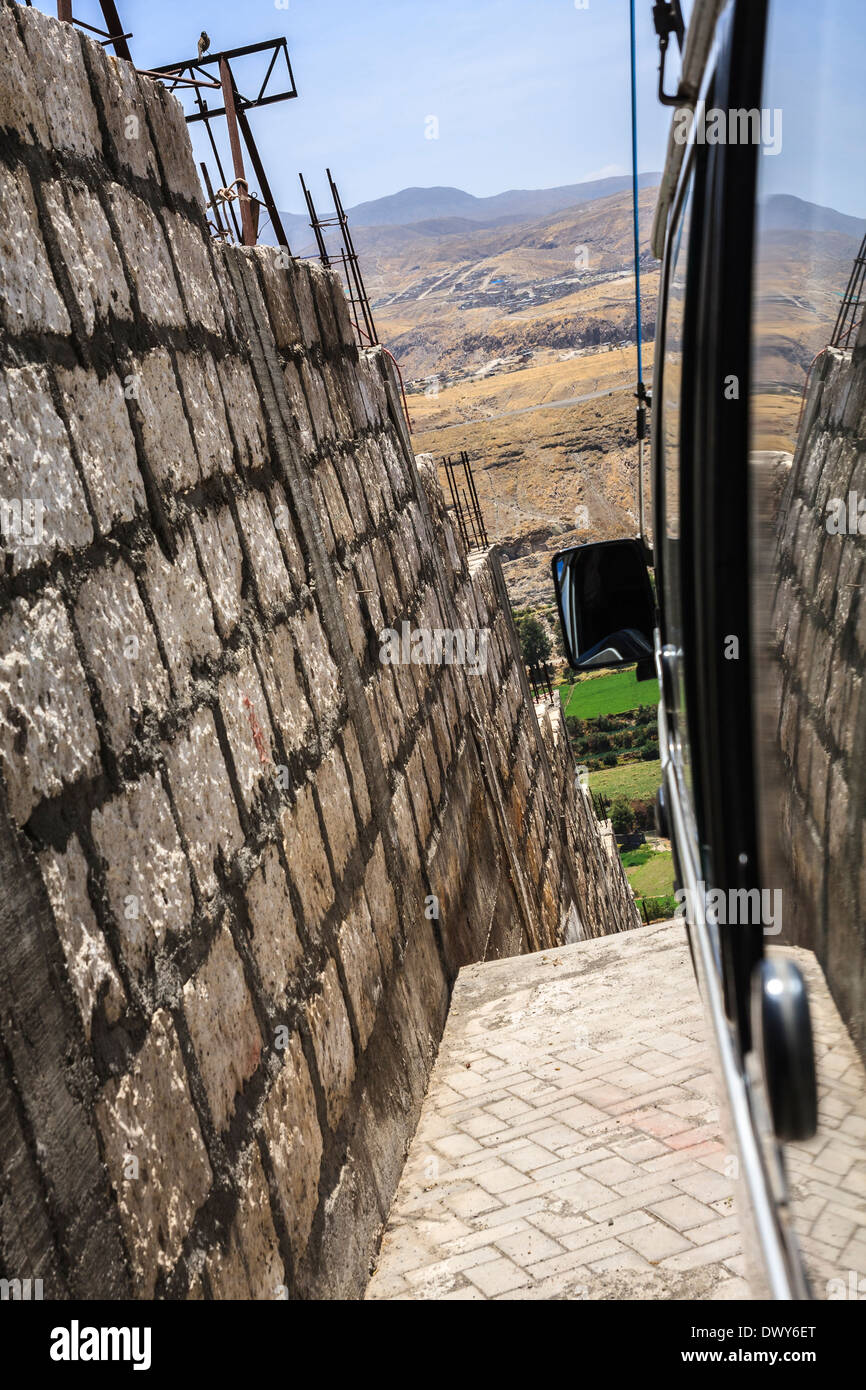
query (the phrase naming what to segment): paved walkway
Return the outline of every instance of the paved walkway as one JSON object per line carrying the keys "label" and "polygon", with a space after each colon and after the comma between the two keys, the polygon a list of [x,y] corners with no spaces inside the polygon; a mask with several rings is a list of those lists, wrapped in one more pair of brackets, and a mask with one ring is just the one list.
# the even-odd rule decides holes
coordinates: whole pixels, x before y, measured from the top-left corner
{"label": "paved walkway", "polygon": [[[682,926],[661,924],[601,940],[468,968],[458,978],[443,1042],[366,1297],[373,1299],[629,1299],[633,1298],[720,1299],[750,1297],[733,1199],[730,1158],[721,1134],[702,1016]],[[847,1279],[849,1268],[866,1277],[866,1160],[866,1080],[813,961],[808,958],[822,1076],[822,1127],[818,1138],[791,1155],[799,1225],[820,1298],[829,1278]]]}

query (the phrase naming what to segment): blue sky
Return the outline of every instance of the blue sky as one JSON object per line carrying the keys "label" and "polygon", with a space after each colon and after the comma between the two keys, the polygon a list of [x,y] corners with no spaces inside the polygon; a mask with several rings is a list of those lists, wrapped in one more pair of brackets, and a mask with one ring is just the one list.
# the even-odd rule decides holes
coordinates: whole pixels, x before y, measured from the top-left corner
{"label": "blue sky", "polygon": [[[627,0],[589,0],[585,10],[568,0],[286,0],[116,0],[139,67],[191,56],[204,26],[215,50],[286,34],[300,98],[253,114],[251,118],[280,209],[303,211],[297,173],[302,169],[320,205],[326,205],[325,165],[330,165],[347,206],[416,185],[452,185],[478,195],[571,183],[631,169]],[[786,17],[785,58],[776,65],[770,105],[784,104],[787,123],[781,156],[764,160],[767,192],[794,192],[859,216],[866,213],[864,189],[854,184],[852,170],[862,167],[862,57],[866,0],[784,0],[774,8]],[[651,0],[638,0],[639,92],[639,162],[642,170],[661,169],[671,114],[656,101],[657,47],[651,21]],[[816,9],[837,16],[832,103],[818,121],[804,121],[797,108],[822,71],[811,22]],[[101,23],[97,0],[75,0],[76,17]],[[438,139],[424,138],[429,116],[438,118]],[[38,0],[41,8],[57,13],[50,0]]]}
{"label": "blue sky", "polygon": [[[630,129],[627,0],[589,0],[589,9],[578,10],[572,0],[288,0],[288,9],[268,0],[116,0],[138,67],[189,57],[204,26],[215,50],[286,34],[300,98],[251,116],[280,208],[303,211],[297,176],[301,169],[324,204],[325,166],[331,167],[347,206],[413,185],[452,185],[482,196],[513,188],[542,188],[630,170]],[[649,0],[639,0],[641,105],[640,164],[646,170],[661,168],[669,117],[654,101],[657,60]],[[76,0],[75,16],[96,24],[102,19],[96,0]],[[438,116],[439,139],[425,139],[425,121]],[[54,9],[49,0],[39,0],[40,9]]]}

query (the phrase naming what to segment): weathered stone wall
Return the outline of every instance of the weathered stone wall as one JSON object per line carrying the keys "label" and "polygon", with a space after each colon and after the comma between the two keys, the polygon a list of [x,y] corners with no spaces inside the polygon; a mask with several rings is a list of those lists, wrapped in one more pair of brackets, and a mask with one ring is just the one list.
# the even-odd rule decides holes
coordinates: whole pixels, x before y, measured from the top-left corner
{"label": "weathered stone wall", "polygon": [[[783,814],[777,852],[790,893],[784,904],[784,938],[816,951],[839,1009],[862,1053],[866,1057],[866,835],[862,810],[866,802],[866,609],[863,522],[857,503],[866,498],[866,325],[853,352],[827,348],[813,370],[797,448],[784,491],[778,547],[774,628],[779,675],[778,726]],[[828,532],[828,505],[833,498],[845,504],[845,531]]]}
{"label": "weathered stone wall", "polygon": [[[181,111],[172,98],[72,28],[2,0],[0,14],[0,445],[5,508],[0,606],[0,1160],[0,1265],[5,1276],[43,1278],[46,1296],[355,1296],[363,1287],[443,1027],[451,983],[460,965],[638,925],[623,874],[605,858],[561,730],[540,729],[530,701],[496,554],[466,560],[429,467],[415,464],[387,358],[358,352],[337,278],[315,266],[211,242]],[[484,666],[382,662],[382,632],[408,627],[489,633]]]}

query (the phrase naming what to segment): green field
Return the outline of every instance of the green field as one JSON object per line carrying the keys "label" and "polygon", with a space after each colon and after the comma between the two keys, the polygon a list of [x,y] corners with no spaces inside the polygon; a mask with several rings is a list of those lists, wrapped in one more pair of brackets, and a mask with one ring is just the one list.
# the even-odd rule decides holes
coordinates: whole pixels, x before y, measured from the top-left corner
{"label": "green field", "polygon": [[559,688],[566,715],[588,718],[612,714],[621,714],[641,706],[657,705],[659,701],[659,687],[656,679],[638,682],[634,667],[623,670],[616,670],[579,681],[572,685],[565,683]]}
{"label": "green field", "polygon": [[588,773],[590,789],[611,799],[616,795],[623,794],[633,801],[653,799],[661,782],[661,767],[659,759],[645,762],[639,761]]}
{"label": "green field", "polygon": [[[668,851],[653,851],[643,847],[639,851],[623,854],[622,858],[630,884],[638,897],[659,897],[673,893],[674,875],[672,853]],[[641,862],[630,864],[628,860],[637,860]]]}

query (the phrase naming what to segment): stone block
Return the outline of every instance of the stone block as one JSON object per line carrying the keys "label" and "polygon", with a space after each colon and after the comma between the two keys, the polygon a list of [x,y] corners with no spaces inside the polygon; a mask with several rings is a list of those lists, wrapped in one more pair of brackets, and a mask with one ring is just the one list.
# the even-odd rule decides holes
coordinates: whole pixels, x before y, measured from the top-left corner
{"label": "stone block", "polygon": [[366,827],[370,819],[372,812],[358,739],[351,724],[346,724],[342,737],[343,751],[349,770],[356,808],[361,821],[362,827]]}
{"label": "stone block", "polygon": [[87,1039],[90,1040],[93,1011],[101,1004],[108,1022],[116,1024],[126,1005],[126,994],[105,939],[96,920],[87,891],[87,866],[77,837],[73,836],[63,854],[50,849],[39,855],[41,869],[67,965],[68,976],[73,989]]}
{"label": "stone block", "polygon": [[326,838],[336,874],[341,877],[358,840],[358,836],[345,762],[336,746],[322,762],[316,772],[316,787],[324,821]]}
{"label": "stone block", "polygon": [[82,54],[82,41],[78,30],[70,25],[60,23],[34,8],[22,6],[18,15],[30,63],[28,84],[42,105],[48,129],[49,143],[53,149],[86,158],[101,157],[102,144],[96,111]]}
{"label": "stone block", "polygon": [[388,420],[387,399],[383,379],[378,364],[378,349],[360,351],[358,364],[357,379],[369,425],[375,430]]}
{"label": "stone block", "polygon": [[83,547],[93,539],[93,529],[83,489],[73,463],[67,432],[53,404],[48,374],[43,368],[29,367],[7,369],[0,380],[0,539],[3,548],[11,557],[13,573],[19,573],[41,561],[49,561],[57,551]]}
{"label": "stone block", "polygon": [[334,369],[338,376],[351,417],[352,433],[356,434],[369,428],[368,408],[362,392],[358,374],[358,366],[353,357],[344,357],[340,363],[334,365]]}
{"label": "stone block", "polygon": [[162,1009],[154,1015],[149,1034],[128,1075],[108,1081],[96,1106],[106,1164],[118,1199],[118,1209],[139,1297],[152,1298],[158,1275],[173,1268],[195,1214],[206,1198],[213,1176],[192,1102],[177,1036],[169,1014]]}
{"label": "stone block", "polygon": [[219,685],[219,700],[236,774],[245,806],[250,810],[261,778],[271,780],[274,772],[272,737],[267,705],[255,665],[249,651],[242,651],[237,673],[228,672],[221,679]]}
{"label": "stone block", "polygon": [[370,516],[359,472],[350,453],[335,456],[335,469],[352,519],[354,534],[359,537],[365,535],[371,526]]}
{"label": "stone block", "polygon": [[315,474],[321,486],[326,515],[337,539],[350,543],[355,539],[355,525],[354,520],[348,509],[338,479],[336,467],[329,458],[325,457],[317,465]]}
{"label": "stone block", "polygon": [[350,1024],[343,997],[337,967],[330,957],[321,977],[321,991],[311,997],[307,1004],[306,1015],[315,1054],[318,1072],[325,1098],[328,1123],[332,1130],[336,1129],[348,1098],[355,1072],[355,1058]]}
{"label": "stone block", "polygon": [[146,493],[138,467],[136,448],[124,396],[124,388],[114,372],[101,379],[91,371],[76,367],[68,370],[57,367],[56,376],[73,441],[76,448],[100,529],[105,535],[117,521],[129,521],[146,509]]}
{"label": "stone block", "polygon": [[322,476],[317,468],[312,468],[310,476],[310,483],[312,494],[313,511],[323,539],[328,558],[333,568],[336,558],[336,548],[337,544],[335,530],[331,520],[329,508],[322,485]]}
{"label": "stone block", "polygon": [[340,928],[338,936],[338,951],[361,1049],[365,1049],[374,1026],[383,989],[382,965],[376,938],[372,928],[370,911],[363,893],[359,892],[353,901],[351,910]]}
{"label": "stone block", "polygon": [[286,877],[276,847],[270,844],[265,847],[260,867],[250,877],[245,890],[246,904],[252,931],[251,946],[266,995],[271,1004],[279,1008],[285,999],[286,992],[302,963],[303,953],[296,929]]}
{"label": "stone block", "polygon": [[242,468],[254,471],[264,466],[269,457],[265,424],[258,392],[249,366],[238,357],[228,357],[221,360],[218,365],[225,399],[229,404],[230,421],[237,443]]}
{"label": "stone block", "polygon": [[326,353],[339,353],[342,344],[333,304],[333,290],[341,287],[337,272],[326,268],[315,260],[307,260],[304,265],[317,315],[322,345]]}
{"label": "stone block", "polygon": [[307,576],[304,560],[293,523],[285,491],[280,484],[275,483],[269,491],[269,500],[274,524],[288,568],[295,585],[299,588],[305,584]]}
{"label": "stone block", "polygon": [[366,713],[375,737],[382,763],[386,768],[396,759],[399,749],[399,740],[400,730],[399,719],[392,716],[391,696],[396,698],[392,678],[389,671],[382,671],[377,679],[371,679],[366,689],[367,709]]}
{"label": "stone block", "polygon": [[257,1300],[275,1300],[285,1296],[285,1274],[271,1212],[267,1186],[257,1145],[253,1143],[242,1153],[235,1176],[240,1198],[225,1250],[215,1247],[208,1256],[205,1267],[214,1298],[224,1300],[252,1299]]}
{"label": "stone block", "polygon": [[307,454],[314,452],[316,445],[309,409],[298,369],[294,362],[288,362],[284,370],[284,379],[299,446],[302,453]]}
{"label": "stone block", "polygon": [[358,664],[363,666],[367,656],[368,636],[363,619],[360,601],[354,578],[351,573],[337,580],[337,588],[349,642]]}
{"label": "stone block", "polygon": [[422,558],[418,546],[415,531],[410,517],[405,511],[397,517],[396,532],[400,540],[399,552],[403,558],[401,565],[401,580],[406,594],[410,592],[418,585],[422,568]]}
{"label": "stone block", "polygon": [[55,797],[79,778],[96,775],[99,767],[99,742],[87,687],[64,606],[51,590],[35,601],[16,600],[0,624],[0,759],[6,783],[10,813],[22,826],[42,797]]}
{"label": "stone block", "polygon": [[141,359],[132,375],[130,389],[137,404],[146,461],[155,479],[167,495],[195,486],[200,478],[199,464],[171,355],[165,348],[157,348]]}
{"label": "stone block", "polygon": [[158,162],[148,128],[146,105],[142,81],[131,64],[116,57],[97,43],[84,44],[84,56],[99,103],[108,138],[106,153],[112,155],[122,170],[142,179],[159,180]]}
{"label": "stone block", "polygon": [[299,680],[295,640],[288,626],[282,623],[265,639],[262,648],[263,674],[274,719],[282,737],[286,750],[289,754],[311,744],[315,739],[315,729],[312,712]]}
{"label": "stone block", "polygon": [[302,345],[300,325],[291,286],[292,276],[289,270],[279,266],[279,252],[273,248],[261,246],[253,249],[250,253],[258,265],[270,320],[277,347],[284,352],[290,352]]}
{"label": "stone block", "polygon": [[217,284],[214,276],[209,249],[209,238],[199,223],[192,221],[184,215],[166,210],[162,213],[164,226],[180,282],[190,322],[213,334],[224,334],[226,322]]}
{"label": "stone block", "polygon": [[433,809],[426,780],[419,746],[417,742],[406,765],[406,776],[420,838],[421,845],[426,846],[433,826]]}
{"label": "stone block", "polygon": [[318,318],[316,313],[311,280],[311,270],[312,262],[306,261],[301,262],[293,259],[289,272],[291,280],[303,344],[308,350],[320,346],[321,340]]}
{"label": "stone block", "polygon": [[235,246],[214,241],[211,248],[214,258],[214,274],[219,290],[227,324],[226,333],[226,342],[235,348],[242,346],[246,349],[246,333],[236,290],[228,269],[228,264],[236,262],[240,250]]}
{"label": "stone block", "polygon": [[229,508],[225,507],[212,512],[192,514],[191,523],[201,567],[205,576],[213,605],[218,633],[224,639],[228,638],[236,626],[242,614],[243,557],[233,517]]}
{"label": "stone block", "polygon": [[214,1122],[223,1131],[231,1121],[237,1097],[257,1068],[261,1054],[262,1040],[251,997],[229,929],[224,925],[216,936],[206,960],[183,990],[183,1007]]}
{"label": "stone block", "polygon": [[394,956],[394,945],[399,929],[399,923],[395,896],[388,874],[383,845],[382,837],[378,836],[365,871],[364,886],[365,899],[369,908],[372,927],[376,936],[385,972],[389,972]]}
{"label": "stone block", "polygon": [[162,781],[150,774],[92,814],[91,826],[94,840],[104,862],[108,900],[118,926],[124,959],[131,970],[142,975],[155,952],[164,945],[169,933],[182,938],[188,927],[194,909],[189,870]]}
{"label": "stone block", "polygon": [[28,144],[36,143],[44,147],[50,146],[50,139],[46,116],[33,86],[30,58],[19,35],[12,5],[4,5],[0,11],[0,127],[14,132]]}
{"label": "stone block", "polygon": [[308,1069],[299,1038],[296,1032],[291,1038],[282,1069],[272,1087],[262,1113],[261,1132],[270,1160],[295,1262],[299,1262],[305,1251],[318,1202],[318,1184],[322,1153],[322,1140],[316,1113],[315,1099]]}
{"label": "stone block", "polygon": [[438,806],[442,793],[442,786],[434,739],[429,722],[419,728],[416,745],[416,749],[423,772],[426,777],[433,813]]}
{"label": "stone block", "polygon": [[335,424],[338,437],[348,440],[354,436],[354,421],[342,383],[340,375],[332,363],[327,361],[323,364],[322,372],[330,408]]}
{"label": "stone block", "polygon": [[286,859],[299,897],[305,930],[313,938],[317,937],[323,919],[334,902],[334,888],[310,785],[305,785],[299,790],[294,806],[283,811],[280,822]]}
{"label": "stone block", "polygon": [[210,710],[202,709],[194,718],[186,734],[179,737],[166,753],[166,765],[175,803],[189,850],[190,858],[202,895],[208,899],[215,894],[218,886],[215,869],[218,860],[227,863],[244,842],[229,777]]}
{"label": "stone block", "polygon": [[291,620],[290,626],[305,674],[313,708],[323,741],[330,742],[336,727],[343,700],[339,672],[331,656],[326,636],[315,608],[307,608],[303,614]]}
{"label": "stone block", "polygon": [[[396,499],[402,499],[409,490],[409,464],[403,451],[395,442],[395,437],[390,432],[379,436],[376,443],[381,455],[388,481]],[[412,502],[410,508],[413,515],[417,515],[417,503]],[[444,508],[444,501],[437,481],[440,504]]]}
{"label": "stone block", "polygon": [[175,274],[164,233],[158,219],[146,203],[117,184],[108,184],[107,195],[117,228],[121,249],[133,280],[142,315],[155,325],[181,328],[186,326],[186,315],[177,286]]}
{"label": "stone block", "polygon": [[98,198],[84,185],[68,178],[45,183],[42,191],[49,217],[88,336],[92,334],[97,323],[107,321],[111,315],[122,320],[131,320],[132,314],[129,292],[122,265],[106,218]]}
{"label": "stone block", "polygon": [[205,656],[218,657],[220,646],[214,626],[212,610],[205,585],[199,570],[191,537],[182,535],[178,539],[178,550],[174,562],[167,561],[158,545],[154,543],[145,556],[146,586],[175,687],[181,694],[188,689],[192,662]]}
{"label": "stone block", "polygon": [[129,739],[134,718],[149,708],[159,717],[165,712],[170,694],[168,677],[163,667],[154,633],[140,598],[133,573],[122,561],[93,572],[83,583],[76,600],[75,616],[90,668],[95,677],[107,719],[107,737],[114,751],[119,754]]}
{"label": "stone block", "polygon": [[432,705],[431,716],[434,740],[437,754],[447,782],[452,760],[453,750],[443,705],[440,703]]}
{"label": "stone block", "polygon": [[299,371],[311,419],[317,447],[323,448],[337,439],[337,430],[332,416],[322,373],[308,358],[303,358],[300,363]]}
{"label": "stone block", "polygon": [[193,155],[189,133],[181,104],[159,80],[142,77],[140,80],[155,145],[158,151],[166,185],[173,193],[178,193],[204,210],[204,199]]}
{"label": "stone block", "polygon": [[43,241],[31,184],[25,168],[12,171],[0,164],[0,323],[13,336],[29,332],[69,334],[70,321],[61,293],[55,280]]}
{"label": "stone block", "polygon": [[429,682],[430,666],[420,666],[397,664],[391,667],[394,682],[398,692],[398,711],[402,710],[402,720],[403,730],[415,718],[419,704],[419,690],[424,692]]}
{"label": "stone block", "polygon": [[281,611],[294,598],[294,588],[287,568],[266,497],[255,489],[236,498],[237,516],[263,611],[268,615]]}
{"label": "stone block", "polygon": [[229,431],[218,373],[213,359],[207,354],[179,353],[176,359],[186,408],[186,418],[190,422],[202,477],[207,478],[217,472],[234,473],[234,451]]}
{"label": "stone block", "polygon": [[362,606],[369,616],[369,623],[372,627],[375,638],[376,657],[377,661],[380,642],[379,635],[387,625],[382,607],[378,578],[373,561],[371,545],[367,544],[352,557],[356,591],[363,600]]}
{"label": "stone block", "polygon": [[419,837],[413,817],[411,800],[406,777],[402,774],[397,780],[391,806],[399,844],[414,881],[420,867],[419,850]]}
{"label": "stone block", "polygon": [[361,481],[361,485],[373,525],[378,528],[386,513],[386,509],[392,501],[390,490],[387,484],[387,478],[374,444],[372,440],[363,440],[355,450],[354,459]]}

